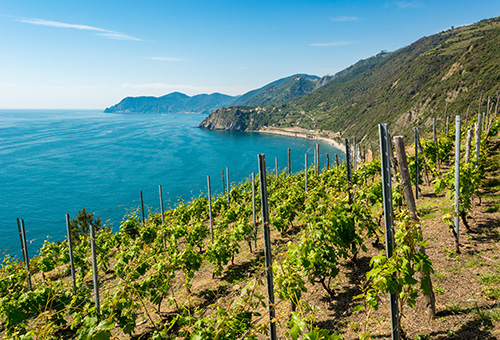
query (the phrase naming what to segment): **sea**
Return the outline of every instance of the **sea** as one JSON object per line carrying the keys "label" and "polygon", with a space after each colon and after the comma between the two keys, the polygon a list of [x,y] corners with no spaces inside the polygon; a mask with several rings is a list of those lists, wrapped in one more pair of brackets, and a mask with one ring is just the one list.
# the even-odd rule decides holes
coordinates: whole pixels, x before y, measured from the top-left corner
{"label": "sea", "polygon": [[[73,219],[82,207],[101,218],[104,223],[117,231],[124,217],[140,208],[140,191],[142,191],[146,212],[158,212],[160,208],[159,184],[162,188],[165,209],[207,194],[207,176],[211,177],[212,196],[222,194],[222,170],[229,169],[229,180],[233,186],[250,178],[252,172],[258,173],[258,154],[265,154],[268,170],[274,171],[276,157],[279,171],[283,171],[288,165],[287,148],[291,149],[291,168],[294,173],[303,170],[306,152],[311,165],[317,141],[255,133],[202,130],[196,127],[206,116],[195,114],[116,114],[93,110],[0,110],[0,256],[21,256],[20,241],[16,219],[24,219],[27,233],[29,256],[37,255],[45,240],[53,241],[62,240],[66,237],[65,213]],[[322,167],[326,166],[325,153],[345,159],[344,153],[331,145],[320,142],[320,162]]]}

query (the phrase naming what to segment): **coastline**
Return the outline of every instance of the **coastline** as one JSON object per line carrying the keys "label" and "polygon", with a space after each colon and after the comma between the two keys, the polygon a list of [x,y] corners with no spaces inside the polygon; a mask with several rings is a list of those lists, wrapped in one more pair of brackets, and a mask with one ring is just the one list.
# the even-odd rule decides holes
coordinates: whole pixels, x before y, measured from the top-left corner
{"label": "coastline", "polygon": [[335,140],[336,134],[332,132],[328,131],[322,131],[308,130],[297,127],[288,128],[265,127],[254,132],[283,136],[299,138],[304,139],[312,140],[316,140],[327,143],[331,145],[345,153],[345,145],[340,143]]}

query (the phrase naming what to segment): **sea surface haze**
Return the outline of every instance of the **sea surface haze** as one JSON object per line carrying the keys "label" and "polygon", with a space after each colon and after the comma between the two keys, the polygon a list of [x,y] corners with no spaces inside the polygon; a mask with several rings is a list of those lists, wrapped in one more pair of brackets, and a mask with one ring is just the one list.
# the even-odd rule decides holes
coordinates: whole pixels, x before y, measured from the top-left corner
{"label": "sea surface haze", "polygon": [[[265,153],[268,169],[273,169],[277,156],[280,172],[287,166],[287,149],[291,148],[293,172],[304,170],[304,154],[308,153],[312,164],[316,141],[262,134],[204,130],[196,128],[204,116],[192,114],[109,114],[98,111],[56,110],[0,110],[0,233],[0,251],[13,256],[20,256],[20,244],[16,221],[18,217],[25,220],[30,257],[36,255],[44,240],[64,239],[66,234],[65,213],[72,218],[84,207],[98,216],[117,231],[124,216],[140,207],[140,191],[142,190],[147,211],[159,211],[159,185],[162,185],[165,207],[173,207],[181,200],[187,201],[207,192],[207,175],[211,176],[212,192],[216,195],[222,192],[221,170],[229,168],[230,183],[237,184],[250,177],[252,172],[258,173],[257,154]],[[321,164],[325,167],[326,153],[344,158],[344,153],[326,143],[320,143]]]}

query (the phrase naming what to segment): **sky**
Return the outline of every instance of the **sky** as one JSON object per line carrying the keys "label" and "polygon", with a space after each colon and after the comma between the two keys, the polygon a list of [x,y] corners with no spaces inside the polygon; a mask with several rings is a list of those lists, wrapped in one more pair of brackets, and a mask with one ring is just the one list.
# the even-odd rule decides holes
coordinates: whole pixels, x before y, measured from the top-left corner
{"label": "sky", "polygon": [[160,96],[176,91],[191,95],[219,92],[230,95],[239,95],[284,77],[299,73],[321,76],[334,74],[359,61],[383,51],[393,51],[408,45],[422,37],[500,15],[500,0],[411,0],[353,1],[329,0],[288,1],[234,0],[93,0],[79,1],[57,0],[0,0],[0,109],[102,109],[114,105],[126,96]]}

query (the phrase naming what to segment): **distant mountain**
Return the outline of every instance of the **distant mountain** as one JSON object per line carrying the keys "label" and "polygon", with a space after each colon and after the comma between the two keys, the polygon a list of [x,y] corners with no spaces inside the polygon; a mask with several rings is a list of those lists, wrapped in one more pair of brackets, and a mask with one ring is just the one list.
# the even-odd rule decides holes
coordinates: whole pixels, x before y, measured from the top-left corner
{"label": "distant mountain", "polygon": [[279,105],[271,105],[264,107],[234,107],[216,110],[199,125],[204,128],[225,129],[256,130],[265,126],[288,127],[296,126],[308,129],[327,130],[335,132],[346,138],[356,136],[358,141],[364,138],[377,139],[377,123],[390,123],[392,132],[409,136],[414,127],[430,128],[434,116],[441,125],[449,115],[460,114],[465,118],[468,111],[472,115],[481,108],[485,112],[489,96],[496,103],[500,87],[500,18],[493,18],[470,25],[451,29],[428,37],[424,37],[410,45],[390,53],[384,52],[355,64],[331,77],[327,83],[294,101]]}
{"label": "distant mountain", "polygon": [[254,106],[277,105],[295,100],[311,92],[316,88],[327,83],[330,77],[326,77],[320,78],[316,76],[303,74],[298,74],[292,76],[280,79],[255,90],[250,91],[240,96],[232,96],[216,93],[210,95],[202,94],[191,97],[178,92],[171,93],[161,97],[126,97],[119,103],[104,110],[108,113],[209,113],[219,108],[242,105],[245,106]]}
{"label": "distant mountain", "polygon": [[250,91],[235,99],[231,104],[231,106],[255,106],[278,105],[295,100],[313,91],[317,87],[320,80],[323,79],[317,76],[304,74],[296,74],[270,83],[258,89]]}
{"label": "distant mountain", "polygon": [[196,95],[191,97],[178,92],[174,92],[160,97],[151,97],[147,96],[139,97],[126,97],[119,103],[104,110],[108,113],[205,113],[207,114],[218,108],[230,105],[237,97],[216,93],[208,95],[204,94]]}

